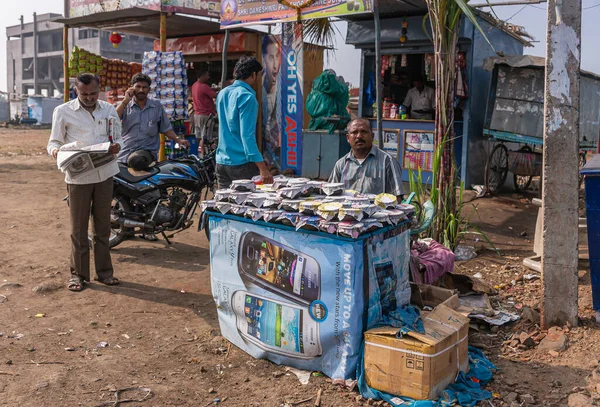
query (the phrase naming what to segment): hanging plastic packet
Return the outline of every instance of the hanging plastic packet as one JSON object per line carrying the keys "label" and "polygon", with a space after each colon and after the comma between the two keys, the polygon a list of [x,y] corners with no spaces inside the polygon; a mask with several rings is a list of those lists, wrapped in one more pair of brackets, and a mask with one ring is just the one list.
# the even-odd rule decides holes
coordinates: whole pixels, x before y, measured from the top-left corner
{"label": "hanging plastic packet", "polygon": [[383,224],[376,219],[372,218],[366,218],[361,221],[365,226],[365,232],[372,232],[378,229],[383,228]]}
{"label": "hanging plastic packet", "polygon": [[319,223],[319,230],[326,233],[332,234],[336,234],[337,232],[337,227],[339,223],[340,222],[333,222],[321,219]]}
{"label": "hanging plastic packet", "polygon": [[344,208],[339,209],[338,215],[338,219],[341,221],[360,221],[362,220],[364,216],[364,211],[360,208],[346,208],[342,207]]}
{"label": "hanging plastic packet", "polygon": [[342,208],[342,204],[337,202],[333,202],[329,203],[325,203],[319,206],[317,210],[317,215],[321,216],[325,220],[330,221],[334,219],[338,214],[339,210]]}
{"label": "hanging plastic packet", "polygon": [[263,213],[263,220],[267,222],[276,222],[281,215],[283,214],[283,210],[265,210]]}
{"label": "hanging plastic packet", "polygon": [[350,237],[354,239],[358,238],[366,230],[364,223],[358,222],[348,221],[350,222],[340,222],[337,227],[337,233],[340,235]]}
{"label": "hanging plastic packet", "polygon": [[269,198],[269,194],[262,192],[259,192],[255,193],[250,193],[247,197],[244,203],[246,205],[252,206],[256,208],[262,208],[266,199]]}
{"label": "hanging plastic packet", "polygon": [[280,216],[277,219],[277,221],[285,225],[295,227],[298,222],[300,216],[298,213],[288,212],[282,212]]}
{"label": "hanging plastic packet", "polygon": [[214,197],[215,201],[222,202],[229,202],[230,196],[234,191],[230,189],[221,189],[223,190],[219,190],[215,191]]}
{"label": "hanging plastic packet", "polygon": [[375,200],[375,204],[382,208],[386,209],[390,209],[394,208],[397,203],[397,197],[391,194],[384,193],[376,196]]}
{"label": "hanging plastic packet", "polygon": [[248,208],[247,206],[241,205],[237,205],[233,204],[229,211],[232,214],[239,216],[244,216]]}
{"label": "hanging plastic packet", "polygon": [[325,195],[330,196],[335,196],[342,195],[344,191],[344,184],[342,183],[326,183],[322,184],[322,190]]}
{"label": "hanging plastic packet", "polygon": [[252,195],[252,192],[239,192],[235,191],[230,194],[230,202],[234,203],[238,205],[242,205],[244,203],[248,196]]}
{"label": "hanging plastic packet", "polygon": [[249,218],[256,222],[257,221],[262,219],[263,217],[264,210],[259,208],[253,207],[246,207],[246,211],[244,215],[247,218]]}
{"label": "hanging plastic packet", "polygon": [[279,208],[289,212],[298,212],[299,210],[300,204],[304,201],[302,200],[286,199],[282,199],[281,203],[279,207]]}
{"label": "hanging plastic packet", "polygon": [[214,200],[207,200],[201,202],[200,207],[201,211],[204,212],[208,210],[208,211],[212,211],[216,210],[215,205],[216,205],[216,201]]}
{"label": "hanging plastic packet", "polygon": [[273,184],[272,185],[273,189],[278,190],[279,190],[288,186],[288,181],[290,180],[286,177],[280,177],[278,178],[274,178]]}
{"label": "hanging plastic packet", "polygon": [[302,214],[310,216],[312,216],[316,214],[319,207],[319,206],[323,204],[323,202],[318,200],[305,200],[307,201],[302,201],[299,206],[299,210]]}
{"label": "hanging plastic packet", "polygon": [[231,208],[234,205],[228,202],[216,202],[215,207],[218,211],[224,215],[230,212]]}
{"label": "hanging plastic packet", "polygon": [[317,216],[300,216],[296,225],[296,230],[302,229],[315,231],[319,230],[319,223],[321,222],[321,218]]}
{"label": "hanging plastic packet", "polygon": [[268,195],[267,193],[267,197],[263,203],[263,208],[275,209],[279,208],[280,205],[283,199],[279,196],[273,193],[269,193]]}
{"label": "hanging plastic packet", "polygon": [[244,179],[240,179],[242,180],[236,180],[232,181],[230,188],[230,189],[241,192],[253,192],[256,190],[256,186],[252,180]]}

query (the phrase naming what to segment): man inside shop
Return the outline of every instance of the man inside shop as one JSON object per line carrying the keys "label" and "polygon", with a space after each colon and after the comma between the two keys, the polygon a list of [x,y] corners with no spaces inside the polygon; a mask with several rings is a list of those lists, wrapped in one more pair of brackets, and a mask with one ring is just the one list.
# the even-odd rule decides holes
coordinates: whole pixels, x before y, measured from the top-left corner
{"label": "man inside shop", "polygon": [[399,162],[390,155],[373,144],[373,133],[369,120],[362,118],[351,120],[347,128],[347,140],[351,147],[351,151],[337,162],[329,178],[329,182],[344,184],[345,189],[355,190],[365,194],[373,194],[388,193],[396,196],[400,202],[403,195],[402,172]]}
{"label": "man inside shop", "polygon": [[[132,171],[145,171],[157,160],[160,146],[160,134],[163,133],[169,139],[189,149],[190,144],[187,140],[179,138],[172,129],[170,119],[159,100],[147,98],[150,90],[151,80],[147,75],[139,73],[133,76],[131,83],[131,88],[126,91],[124,99],[119,105],[116,110],[122,122],[123,147],[118,156],[118,161],[129,166]],[[142,238],[151,241],[157,241],[157,236],[143,233]]]}
{"label": "man inside shop", "polygon": [[[194,109],[194,121],[195,135],[198,140],[199,148],[199,154],[203,156],[204,150],[205,135],[206,126],[211,114],[216,116],[216,108],[214,99],[217,97],[217,92],[208,85],[210,78],[210,73],[206,70],[198,71],[198,79],[192,86],[192,94]],[[212,142],[212,140],[206,140],[208,143]]]}
{"label": "man inside shop", "polygon": [[262,65],[253,57],[244,56],[236,64],[234,71],[235,82],[231,85],[219,92],[217,99],[217,110],[219,118],[219,140],[216,157],[216,177],[219,189],[228,189],[232,181],[240,179],[250,179],[255,176],[260,175],[264,184],[273,183],[273,176],[268,169],[258,148],[256,137],[256,131],[259,105],[253,87],[257,84],[259,72],[263,70]]}
{"label": "man inside shop", "polygon": [[435,94],[433,89],[426,86],[422,78],[418,78],[413,81],[414,87],[409,90],[404,100],[403,104],[407,109],[411,109],[409,115],[411,119],[422,120],[433,120]]}

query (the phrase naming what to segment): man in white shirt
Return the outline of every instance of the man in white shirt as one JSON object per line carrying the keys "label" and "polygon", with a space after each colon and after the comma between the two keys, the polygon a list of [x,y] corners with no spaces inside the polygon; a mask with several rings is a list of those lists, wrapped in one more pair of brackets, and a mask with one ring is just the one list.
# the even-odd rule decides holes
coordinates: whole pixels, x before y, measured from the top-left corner
{"label": "man in white shirt", "polygon": [[413,81],[414,87],[408,91],[403,104],[406,108],[410,108],[410,118],[420,120],[433,120],[435,98],[435,94],[432,88],[425,86],[423,79],[420,78]]}
{"label": "man in white shirt", "polygon": [[[68,174],[65,178],[68,192],[71,223],[71,254],[70,265],[71,277],[68,283],[68,289],[72,291],[81,291],[84,283],[90,281],[88,226],[91,212],[93,219],[93,244],[95,267],[98,282],[108,285],[116,285],[120,281],[113,276],[113,268],[110,256],[109,238],[111,231],[111,211],[113,182],[112,177],[120,171],[116,159],[76,179],[71,179]],[[120,120],[114,107],[109,103],[98,100],[100,79],[92,74],[80,74],[76,80],[76,90],[78,98],[61,105],[54,109],[51,135],[47,148],[48,153],[56,159],[61,146],[78,141],[87,146],[111,141],[109,153],[116,154],[120,151],[122,142]],[[107,123],[109,119],[114,119],[113,140],[107,133]]]}

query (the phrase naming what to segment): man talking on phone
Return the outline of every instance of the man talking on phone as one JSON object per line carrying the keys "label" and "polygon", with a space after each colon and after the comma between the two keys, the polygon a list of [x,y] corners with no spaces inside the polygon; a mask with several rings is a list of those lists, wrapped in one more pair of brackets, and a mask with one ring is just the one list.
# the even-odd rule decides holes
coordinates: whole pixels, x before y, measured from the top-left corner
{"label": "man talking on phone", "polygon": [[268,169],[258,148],[256,140],[256,130],[259,106],[253,86],[257,83],[258,73],[262,71],[262,65],[253,57],[243,56],[236,64],[234,71],[235,82],[220,92],[217,98],[217,108],[219,120],[219,142],[216,157],[216,176],[219,190],[228,188],[233,180],[242,179],[249,179],[260,174],[263,184],[269,184],[273,182],[273,177]]}
{"label": "man talking on phone", "polygon": [[[93,245],[95,268],[98,282],[108,285],[116,285],[120,281],[113,276],[113,269],[109,248],[109,240],[111,229],[111,209],[113,185],[112,177],[119,172],[118,161],[114,160],[72,180],[68,174],[64,177],[67,184],[71,225],[71,248],[70,271],[71,275],[67,288],[72,291],[81,291],[85,282],[90,282],[90,267],[88,229],[91,212],[93,220]],[[51,135],[47,147],[49,154],[56,159],[62,146],[79,141],[85,146],[90,146],[111,141],[109,153],[116,154],[120,151],[122,142],[118,115],[114,107],[109,103],[98,100],[100,80],[95,74],[85,73],[77,77],[75,86],[77,98],[55,108],[53,115]],[[108,123],[111,119],[115,122],[113,140],[107,132]]]}
{"label": "man talking on phone", "polygon": [[117,112],[122,120],[124,146],[118,157],[119,162],[125,163],[131,168],[137,171],[145,170],[157,159],[160,146],[160,134],[163,133],[169,139],[187,148],[191,145],[187,140],[179,138],[172,129],[170,118],[159,101],[147,97],[150,91],[151,81],[150,77],[138,72],[131,80],[131,87],[126,91],[124,99],[117,108]]}

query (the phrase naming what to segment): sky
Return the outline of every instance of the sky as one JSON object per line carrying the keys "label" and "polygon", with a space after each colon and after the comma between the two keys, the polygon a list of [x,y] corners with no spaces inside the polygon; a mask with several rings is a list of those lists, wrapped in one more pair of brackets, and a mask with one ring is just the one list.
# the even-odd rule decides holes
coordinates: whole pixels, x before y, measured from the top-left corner
{"label": "sky", "polygon": [[[537,42],[532,48],[526,48],[524,52],[532,55],[545,56],[546,14],[546,7],[545,3],[534,5],[496,6],[494,10],[498,16],[508,22],[525,27],[526,31],[534,37]],[[600,18],[600,0],[583,0],[582,25],[582,69],[600,74],[600,53],[594,51],[594,44],[600,36],[600,26],[597,22]],[[0,15],[0,28],[19,24],[19,15],[25,15],[25,22],[31,22],[33,12],[40,14],[51,12],[62,14],[64,6],[63,0],[22,0],[18,2],[3,0],[9,4]],[[341,33],[338,35],[335,54],[331,55],[326,67],[333,69],[347,81],[354,85],[358,85],[359,70],[356,64],[349,64],[342,61],[357,60],[361,54],[351,46],[345,45],[346,23],[336,23]],[[6,70],[6,45],[0,48],[0,90],[6,91],[7,87]]]}

